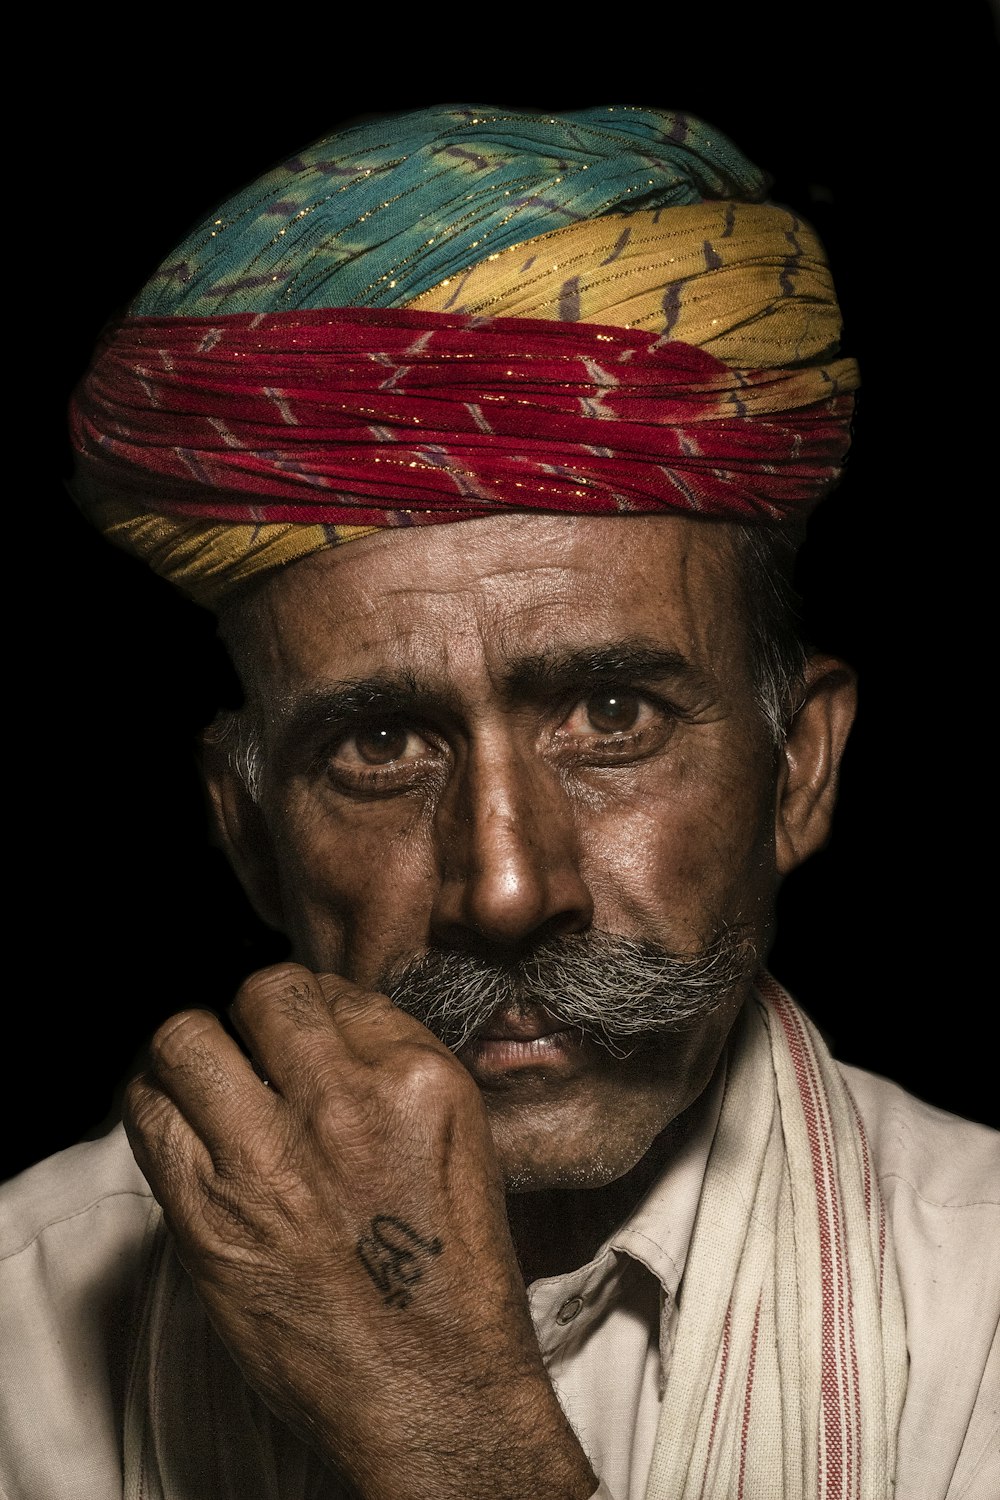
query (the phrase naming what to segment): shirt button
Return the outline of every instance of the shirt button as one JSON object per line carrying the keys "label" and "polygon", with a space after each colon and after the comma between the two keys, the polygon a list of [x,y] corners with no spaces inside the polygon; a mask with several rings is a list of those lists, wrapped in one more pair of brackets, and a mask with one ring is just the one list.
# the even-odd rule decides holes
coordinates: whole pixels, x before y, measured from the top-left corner
{"label": "shirt button", "polygon": [[577,1317],[583,1306],[583,1300],[578,1296],[574,1296],[565,1301],[556,1315],[556,1322],[561,1325],[566,1325]]}

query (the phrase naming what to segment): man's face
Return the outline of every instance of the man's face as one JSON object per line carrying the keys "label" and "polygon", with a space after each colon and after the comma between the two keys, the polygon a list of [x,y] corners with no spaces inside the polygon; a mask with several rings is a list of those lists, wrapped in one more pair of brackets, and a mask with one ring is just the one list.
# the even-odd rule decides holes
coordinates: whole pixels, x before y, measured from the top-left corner
{"label": "man's face", "polygon": [[[776,882],[775,829],[778,760],[754,699],[743,606],[726,529],[675,518],[594,518],[515,515],[379,534],[301,561],[268,583],[249,613],[247,686],[262,718],[264,768],[259,818],[264,830],[248,881],[270,917],[290,935],[296,960],[374,989],[393,967],[442,948],[509,962],[552,937],[597,929],[689,954],[704,948],[731,924],[748,929],[762,954],[766,949]],[[619,1057],[573,1030],[557,1030],[542,1012],[500,1015],[459,1054],[483,1091],[503,1169],[514,1187],[599,1184],[630,1170],[660,1131],[703,1090],[746,991],[745,980],[701,1023]]]}

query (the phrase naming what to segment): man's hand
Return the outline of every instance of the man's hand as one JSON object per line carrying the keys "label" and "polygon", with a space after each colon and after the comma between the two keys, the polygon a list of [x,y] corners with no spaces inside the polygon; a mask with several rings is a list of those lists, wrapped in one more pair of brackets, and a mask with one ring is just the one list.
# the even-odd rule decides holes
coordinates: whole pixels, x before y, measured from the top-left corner
{"label": "man's hand", "polygon": [[233,1022],[267,1084],[213,1016],[187,1011],[167,1022],[153,1039],[151,1070],[129,1086],[125,1124],[139,1163],[161,1203],[181,1257],[219,1334],[260,1396],[368,1500],[528,1497],[586,1500],[597,1481],[554,1396],[537,1347],[506,1218],[503,1187],[483,1101],[469,1073],[429,1031],[381,997],[342,980],[290,964],[260,972],[244,984],[233,1007]]}

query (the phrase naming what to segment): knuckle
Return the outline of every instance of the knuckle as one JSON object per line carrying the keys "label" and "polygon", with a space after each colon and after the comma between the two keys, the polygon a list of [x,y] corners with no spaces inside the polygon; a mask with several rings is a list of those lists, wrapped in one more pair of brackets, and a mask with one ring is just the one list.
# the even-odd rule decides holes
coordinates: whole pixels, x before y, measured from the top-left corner
{"label": "knuckle", "polygon": [[259,1000],[267,1001],[290,990],[301,990],[315,983],[315,975],[303,965],[288,961],[269,966],[254,972],[245,979],[237,991],[236,1004],[242,1001],[253,1002]]}
{"label": "knuckle", "polygon": [[369,1019],[376,1020],[382,1011],[392,1008],[386,997],[374,991],[367,990],[336,974],[325,973],[318,977],[322,994],[330,1011],[336,1015],[338,1020],[347,1021],[356,1015],[363,1015]]}
{"label": "knuckle", "polygon": [[336,1150],[353,1133],[378,1135],[382,1117],[381,1102],[376,1092],[370,1088],[353,1087],[330,1070],[318,1069],[312,1080],[312,1089],[307,1118],[307,1126],[310,1136],[320,1143],[324,1151]]}
{"label": "knuckle", "polygon": [[208,1035],[217,1031],[219,1021],[208,1011],[183,1011],[172,1017],[157,1030],[150,1043],[150,1054],[156,1064],[169,1069],[189,1063],[193,1055],[204,1053],[204,1041]]}
{"label": "knuckle", "polygon": [[467,1108],[471,1096],[478,1099],[478,1092],[471,1077],[449,1054],[430,1045],[409,1042],[397,1049],[396,1067],[403,1074],[396,1087],[402,1087],[410,1099],[424,1107],[451,1108]]}
{"label": "knuckle", "polygon": [[123,1097],[123,1119],[130,1137],[134,1134],[144,1137],[152,1133],[163,1118],[167,1103],[158,1092],[151,1087],[145,1076],[141,1075],[128,1082]]}
{"label": "knuckle", "polygon": [[231,1008],[232,1014],[248,1018],[262,1010],[278,1011],[299,1026],[314,1025],[321,1006],[321,995],[315,975],[303,965],[292,963],[283,963],[260,970],[248,977],[240,987]]}
{"label": "knuckle", "polygon": [[176,1213],[181,1212],[191,1199],[198,1179],[196,1156],[180,1115],[168,1099],[141,1078],[127,1085],[123,1103],[123,1125],[137,1160],[164,1208]]}

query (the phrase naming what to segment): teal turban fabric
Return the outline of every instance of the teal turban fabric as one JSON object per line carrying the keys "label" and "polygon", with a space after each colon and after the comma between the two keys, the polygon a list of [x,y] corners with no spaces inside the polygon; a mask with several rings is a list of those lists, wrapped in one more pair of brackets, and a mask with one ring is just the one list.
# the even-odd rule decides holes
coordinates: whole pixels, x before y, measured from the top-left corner
{"label": "teal turban fabric", "polygon": [[705,199],[762,200],[767,178],[717,129],[682,113],[618,106],[595,107],[557,116],[463,106],[427,109],[349,126],[301,151],[227,201],[188,236],[145,286],[130,307],[131,315],[199,316],[340,306],[396,308],[448,277],[526,240],[601,215],[695,204]]}

